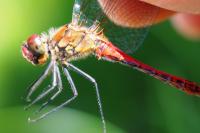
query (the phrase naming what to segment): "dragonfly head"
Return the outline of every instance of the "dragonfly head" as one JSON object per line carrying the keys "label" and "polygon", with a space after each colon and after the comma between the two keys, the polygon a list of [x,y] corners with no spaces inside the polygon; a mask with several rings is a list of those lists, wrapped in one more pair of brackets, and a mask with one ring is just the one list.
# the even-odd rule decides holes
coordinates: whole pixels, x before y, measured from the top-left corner
{"label": "dragonfly head", "polygon": [[30,36],[27,40],[22,46],[22,51],[23,57],[27,59],[30,62],[35,65],[44,64],[46,62],[47,62],[48,57],[49,57],[48,53],[48,49],[47,40],[43,39],[42,38],[41,36],[34,34]]}

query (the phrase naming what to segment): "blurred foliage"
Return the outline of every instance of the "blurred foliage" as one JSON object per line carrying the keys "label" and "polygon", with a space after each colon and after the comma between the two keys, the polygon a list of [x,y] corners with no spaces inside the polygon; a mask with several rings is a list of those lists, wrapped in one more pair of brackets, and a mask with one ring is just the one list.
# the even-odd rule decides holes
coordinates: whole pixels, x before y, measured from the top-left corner
{"label": "blurred foliage", "polygon": [[[8,0],[6,1],[0,0],[0,14],[1,18],[0,25],[0,56],[1,60],[0,65],[0,132],[5,133],[12,133],[10,132],[20,133],[24,132],[29,133],[74,132],[79,133],[92,132],[100,132],[101,130],[95,92],[91,84],[80,76],[73,73],[72,74],[79,92],[79,96],[76,101],[72,103],[61,111],[56,112],[44,120],[33,124],[28,124],[26,119],[30,114],[22,110],[25,104],[21,98],[25,94],[26,88],[31,82],[39,76],[46,66],[35,67],[28,63],[22,58],[20,50],[21,43],[31,34],[46,31],[51,27],[58,27],[70,21],[73,2],[72,0],[42,1],[37,0],[33,1],[25,0]],[[109,132],[118,133],[124,132],[120,128],[126,132],[147,133],[196,133],[200,132],[200,128],[198,124],[200,121],[200,101],[199,97],[191,96],[181,92],[150,77],[132,69],[122,65],[103,61],[97,61],[93,56],[84,60],[74,62],[74,64],[94,77],[99,84],[106,120],[111,123],[119,127],[118,128],[110,124],[108,128]],[[191,42],[179,36],[171,27],[168,21],[167,22],[154,26],[143,44],[140,48],[133,56],[138,59],[161,70],[175,74],[198,82],[200,71],[199,53],[200,49],[200,42]],[[63,100],[72,94],[66,86],[67,90],[53,105],[58,105]],[[50,82],[48,79],[43,85],[44,86]]]}
{"label": "blurred foliage", "polygon": [[[1,109],[0,112],[0,119],[1,117],[0,126],[0,132],[5,133],[14,133],[12,132],[18,133],[16,132],[23,133],[61,133],[65,132],[74,133],[84,133],[82,132],[91,133],[101,133],[101,126],[99,126],[99,122],[96,117],[90,115],[79,111],[73,110],[68,108],[67,110],[61,111],[57,114],[52,115],[52,117],[42,121],[38,121],[37,123],[28,123],[27,118],[28,117],[27,113],[24,113],[21,106],[19,107],[10,107],[5,109]],[[109,124],[108,125],[108,132],[113,133],[125,133],[120,129],[115,127]]]}

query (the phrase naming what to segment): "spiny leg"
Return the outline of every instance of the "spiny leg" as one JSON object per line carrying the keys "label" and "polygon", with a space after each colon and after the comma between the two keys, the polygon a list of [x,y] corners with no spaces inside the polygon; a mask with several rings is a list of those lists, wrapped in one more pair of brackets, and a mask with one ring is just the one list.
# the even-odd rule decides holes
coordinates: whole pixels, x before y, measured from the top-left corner
{"label": "spiny leg", "polygon": [[52,67],[54,63],[52,61],[48,66],[47,68],[44,72],[36,81],[32,83],[30,87],[28,87],[29,92],[28,93],[26,99],[26,101],[31,101],[30,97],[32,94],[44,80],[48,75],[51,71],[52,69]]}
{"label": "spiny leg", "polygon": [[67,63],[66,65],[69,66],[67,67],[73,70],[81,75],[87,79],[95,85],[96,92],[98,105],[100,113],[103,126],[103,132],[106,133],[106,124],[104,116],[103,111],[101,100],[99,91],[97,83],[94,78],[89,75],[78,68],[74,66],[71,64]]}
{"label": "spiny leg", "polygon": [[25,110],[26,110],[32,106],[34,104],[43,98],[47,95],[53,90],[54,90],[54,89],[57,85],[57,81],[56,68],[56,64],[54,64],[53,69],[53,79],[51,87],[50,85],[49,88],[47,90],[42,93],[34,100],[26,107],[25,106]]}
{"label": "spiny leg", "polygon": [[100,27],[100,23],[97,21],[95,21],[93,25],[89,27],[89,31],[92,32],[97,32],[98,31]]}
{"label": "spiny leg", "polygon": [[48,115],[60,109],[68,104],[75,99],[78,95],[78,93],[73,81],[69,72],[66,68],[63,68],[65,76],[66,76],[68,80],[72,90],[74,96],[73,97],[69,99],[65,102],[53,109],[48,112],[45,113],[39,117],[35,119],[29,119],[30,122],[35,122],[44,118]]}
{"label": "spiny leg", "polygon": [[42,104],[42,105],[37,112],[38,113],[43,109],[51,102],[62,92],[63,88],[61,76],[60,71],[58,67],[59,66],[56,66],[56,70],[58,81],[57,79],[58,85],[58,91],[46,102]]}
{"label": "spiny leg", "polygon": [[100,35],[103,34],[104,29],[102,29],[100,30],[95,33],[96,35]]}

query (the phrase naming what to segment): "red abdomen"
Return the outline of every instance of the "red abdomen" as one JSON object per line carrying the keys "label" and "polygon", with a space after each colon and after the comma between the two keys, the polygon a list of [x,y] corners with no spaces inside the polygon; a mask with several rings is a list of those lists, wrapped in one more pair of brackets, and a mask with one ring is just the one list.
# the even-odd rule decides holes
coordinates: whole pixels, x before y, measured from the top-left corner
{"label": "red abdomen", "polygon": [[106,59],[119,62],[123,64],[125,64],[131,67],[136,69],[164,82],[165,83],[177,88],[189,94],[198,95],[200,95],[200,87],[194,82],[189,81],[185,79],[172,75],[156,69],[137,60],[126,54],[116,47],[110,43],[102,41],[102,45],[101,45],[97,48],[96,53],[98,57],[103,57]]}

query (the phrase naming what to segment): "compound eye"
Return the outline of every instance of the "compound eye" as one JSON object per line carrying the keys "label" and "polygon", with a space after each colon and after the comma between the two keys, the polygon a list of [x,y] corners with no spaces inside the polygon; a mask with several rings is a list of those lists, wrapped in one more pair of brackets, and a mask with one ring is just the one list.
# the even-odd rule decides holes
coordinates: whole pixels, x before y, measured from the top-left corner
{"label": "compound eye", "polygon": [[39,50],[42,44],[42,42],[40,36],[36,34],[31,35],[28,39],[27,42],[27,43],[31,49],[35,51],[36,52],[40,52],[38,53],[42,52]]}
{"label": "compound eye", "polygon": [[22,47],[22,53],[23,55],[27,60],[32,62],[34,59],[34,57],[32,53],[31,53],[27,48],[25,43]]}
{"label": "compound eye", "polygon": [[35,34],[34,34],[28,38],[27,43],[31,49],[35,52],[39,54],[44,54],[45,50],[46,50],[44,44],[45,44],[41,39],[39,35]]}

